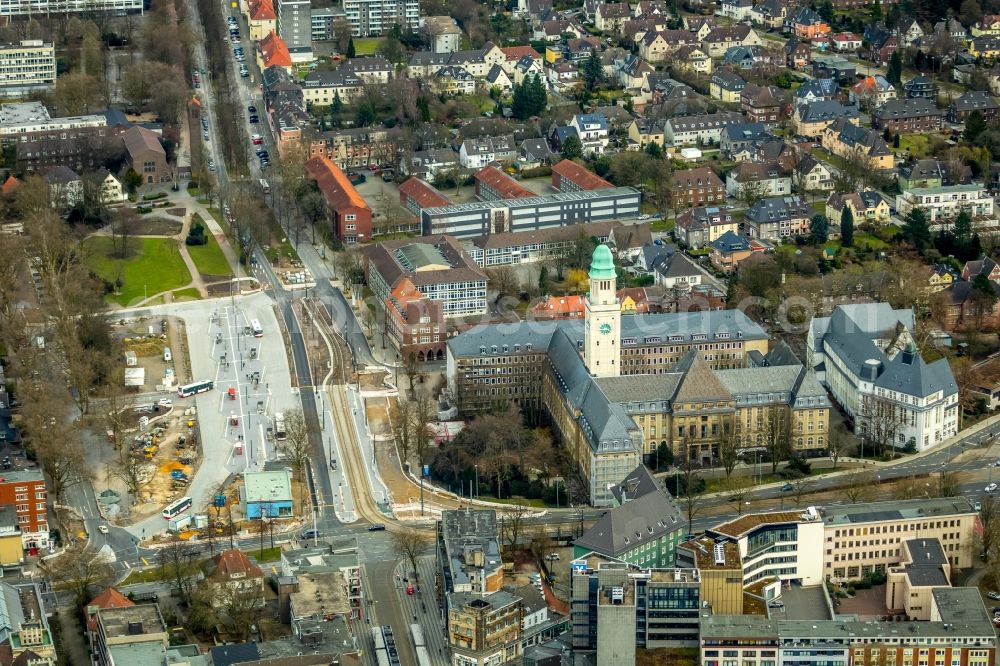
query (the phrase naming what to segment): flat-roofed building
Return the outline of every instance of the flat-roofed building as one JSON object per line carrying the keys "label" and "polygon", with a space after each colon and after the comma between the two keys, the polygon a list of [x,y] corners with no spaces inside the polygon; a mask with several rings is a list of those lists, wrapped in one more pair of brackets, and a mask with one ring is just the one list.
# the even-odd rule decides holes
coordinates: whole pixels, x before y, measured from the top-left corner
{"label": "flat-roofed building", "polygon": [[958,569],[971,567],[975,553],[974,545],[979,515],[964,498],[932,498],[825,507],[822,511],[824,533],[822,541],[824,578],[837,582],[858,579],[872,572],[886,572],[888,568],[903,565],[907,557],[904,546],[910,540],[938,540],[949,568]]}
{"label": "flat-roofed building", "polygon": [[496,511],[489,509],[460,509],[443,511],[437,525],[436,547],[435,551],[439,594],[446,596],[453,593],[463,592],[481,595],[501,590],[504,580],[504,575],[501,557]]}
{"label": "flat-roofed building", "polygon": [[94,616],[96,629],[94,635],[93,656],[98,666],[115,666],[121,664],[147,663],[146,659],[159,658],[158,664],[163,662],[168,642],[167,628],[157,604],[142,604],[125,607],[100,608]]}
{"label": "flat-roofed building", "polygon": [[143,0],[0,0],[0,16],[8,17],[13,16],[58,16],[73,13],[112,12],[118,13],[135,12],[142,13],[144,6]]}
{"label": "flat-roofed building", "polygon": [[55,50],[52,43],[46,43],[41,40],[23,40],[18,44],[0,44],[0,95],[11,96],[21,96],[30,91],[51,88],[56,82],[56,71]]}

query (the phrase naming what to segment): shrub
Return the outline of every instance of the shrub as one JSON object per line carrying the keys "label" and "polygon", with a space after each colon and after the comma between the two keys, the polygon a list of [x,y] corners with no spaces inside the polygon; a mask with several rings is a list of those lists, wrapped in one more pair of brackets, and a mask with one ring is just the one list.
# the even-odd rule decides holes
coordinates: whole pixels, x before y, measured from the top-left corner
{"label": "shrub", "polygon": [[199,222],[193,223],[185,240],[186,245],[191,246],[205,245],[209,241],[205,233],[205,228],[203,224]]}
{"label": "shrub", "polygon": [[163,198],[167,196],[167,194],[163,192],[158,192],[154,193],[150,193],[142,196],[142,201],[154,201]]}

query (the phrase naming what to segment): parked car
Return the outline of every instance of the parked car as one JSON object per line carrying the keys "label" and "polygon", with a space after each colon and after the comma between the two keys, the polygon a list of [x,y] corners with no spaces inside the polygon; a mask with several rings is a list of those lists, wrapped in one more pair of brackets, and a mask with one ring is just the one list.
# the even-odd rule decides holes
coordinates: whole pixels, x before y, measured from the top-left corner
{"label": "parked car", "polygon": [[305,530],[301,534],[301,539],[307,539],[316,538],[320,535],[317,529],[310,528]]}
{"label": "parked car", "polygon": [[253,134],[251,138],[252,144],[255,145],[262,145],[263,143],[263,139],[261,135],[257,134]]}
{"label": "parked car", "polygon": [[375,523],[369,526],[368,531],[385,531],[387,527],[383,524],[379,523]]}
{"label": "parked car", "polygon": [[989,484],[985,487],[985,492],[991,493],[997,490],[998,486],[998,484],[994,482]]}
{"label": "parked car", "polygon": [[768,603],[769,608],[784,608],[784,603],[780,600],[773,600]]}
{"label": "parked car", "polygon": [[991,591],[986,595],[991,599],[996,600],[1000,600],[1000,593],[999,593],[995,591]]}

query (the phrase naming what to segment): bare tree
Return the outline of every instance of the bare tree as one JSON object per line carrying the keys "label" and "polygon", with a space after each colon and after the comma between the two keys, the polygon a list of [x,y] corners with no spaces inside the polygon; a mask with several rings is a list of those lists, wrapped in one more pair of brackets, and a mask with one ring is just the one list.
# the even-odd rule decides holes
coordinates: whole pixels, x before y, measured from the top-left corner
{"label": "bare tree", "polygon": [[126,391],[123,383],[112,380],[102,391],[100,407],[101,422],[105,426],[108,437],[116,452],[127,451],[129,447],[126,441],[126,433],[135,430],[138,422],[134,394]]}
{"label": "bare tree", "polygon": [[887,450],[894,454],[898,434],[905,417],[905,410],[899,407],[892,401],[876,395],[864,395],[862,401],[859,420],[862,432],[862,438],[867,441],[878,455],[885,455]]}
{"label": "bare tree", "polygon": [[420,375],[420,368],[419,361],[416,354],[411,352],[404,357],[403,369],[408,381],[410,391],[413,391],[414,385],[414,379]]}
{"label": "bare tree", "polygon": [[502,535],[511,549],[516,551],[519,540],[523,534],[525,523],[529,513],[529,508],[518,504],[514,504],[503,510],[500,516],[502,528]]}
{"label": "bare tree", "polygon": [[174,539],[166,546],[159,549],[157,553],[157,561],[164,576],[169,579],[173,592],[186,604],[190,604],[194,581],[195,568],[194,564],[197,556],[197,549],[188,542],[182,540],[175,534]]}
{"label": "bare tree", "polygon": [[731,475],[739,461],[740,445],[740,441],[730,420],[727,420],[723,425],[723,432],[719,440],[719,457],[724,469],[727,480]]}
{"label": "bare tree", "polygon": [[772,474],[776,473],[779,463],[787,457],[790,451],[791,424],[787,410],[773,406],[768,408],[764,418],[763,426],[764,444],[769,456],[772,468]]}
{"label": "bare tree", "polygon": [[295,468],[300,483],[305,483],[305,468],[312,451],[310,440],[312,430],[300,408],[296,408],[284,413],[286,439],[279,442],[279,448],[283,455],[288,458]]}
{"label": "bare tree", "polygon": [[127,258],[129,247],[129,240],[134,233],[139,223],[140,219],[138,214],[134,209],[127,207],[121,207],[114,211],[110,226],[112,240],[112,244],[115,249],[115,254],[120,258]]}
{"label": "bare tree", "polygon": [[398,557],[406,559],[410,565],[414,582],[418,580],[417,560],[427,549],[431,541],[428,534],[414,529],[404,529],[398,531],[394,531],[391,536],[393,551]]}
{"label": "bare tree", "polygon": [[988,556],[992,553],[994,547],[1000,539],[1000,505],[994,495],[986,493],[980,497],[980,518],[982,525],[982,531],[980,535],[981,555]]}
{"label": "bare tree", "polygon": [[115,576],[110,559],[96,548],[84,542],[78,542],[71,545],[58,557],[47,562],[40,563],[40,568],[44,571],[56,590],[67,591],[73,594],[76,607],[84,607],[97,593],[113,583]]}
{"label": "bare tree", "polygon": [[869,472],[863,472],[849,476],[848,483],[842,488],[843,495],[850,503],[854,504],[860,501],[867,501],[874,495],[873,488],[874,476]]}
{"label": "bare tree", "polygon": [[690,455],[691,444],[689,439],[685,438],[680,445],[678,458],[675,463],[679,470],[679,479],[680,487],[675,489],[684,509],[688,524],[688,533],[692,532],[694,518],[702,508],[700,497],[703,492],[703,480]]}
{"label": "bare tree", "polygon": [[736,504],[738,515],[742,515],[745,505],[749,505],[749,499],[752,492],[753,484],[751,480],[741,476],[726,478],[720,489],[728,494],[728,500]]}
{"label": "bare tree", "polygon": [[828,450],[833,462],[833,468],[836,469],[841,456],[845,454],[849,445],[849,436],[846,431],[842,426],[836,426],[829,432],[828,443]]}
{"label": "bare tree", "polygon": [[246,641],[249,637],[251,627],[257,620],[264,605],[264,595],[262,585],[252,585],[234,586],[230,584],[217,584],[211,587],[212,599],[216,608],[222,616],[221,620],[240,641]]}
{"label": "bare tree", "polygon": [[804,501],[809,493],[811,493],[813,489],[812,484],[808,478],[801,478],[793,481],[792,484],[793,487],[792,494],[793,501],[796,506],[800,506]]}

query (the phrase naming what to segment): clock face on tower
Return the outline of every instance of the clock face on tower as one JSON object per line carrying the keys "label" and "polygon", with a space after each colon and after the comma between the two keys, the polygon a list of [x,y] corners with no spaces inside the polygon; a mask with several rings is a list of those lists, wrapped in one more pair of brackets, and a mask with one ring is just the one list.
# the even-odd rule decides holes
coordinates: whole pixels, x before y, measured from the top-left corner
{"label": "clock face on tower", "polygon": [[608,323],[604,323],[599,326],[600,333],[605,335],[610,334],[612,330],[612,326]]}

